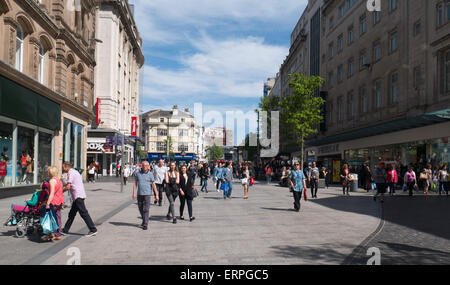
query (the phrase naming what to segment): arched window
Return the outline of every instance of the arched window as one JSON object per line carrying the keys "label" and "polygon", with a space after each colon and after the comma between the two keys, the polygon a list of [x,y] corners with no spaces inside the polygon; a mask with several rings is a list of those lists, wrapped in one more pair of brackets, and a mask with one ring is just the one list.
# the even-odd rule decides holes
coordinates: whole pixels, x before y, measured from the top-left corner
{"label": "arched window", "polygon": [[44,74],[45,58],[45,50],[41,43],[39,48],[39,52],[38,67],[38,81],[42,84],[44,84],[45,72]]}
{"label": "arched window", "polygon": [[18,25],[16,32],[16,61],[15,65],[16,69],[22,72],[23,70],[23,60],[24,40],[24,34],[23,29],[19,26]]}

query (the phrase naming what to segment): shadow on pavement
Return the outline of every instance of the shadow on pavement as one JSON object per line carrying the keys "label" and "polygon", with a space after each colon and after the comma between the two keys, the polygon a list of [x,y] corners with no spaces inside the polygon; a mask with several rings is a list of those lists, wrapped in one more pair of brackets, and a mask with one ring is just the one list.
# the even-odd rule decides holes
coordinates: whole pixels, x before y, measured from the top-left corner
{"label": "shadow on pavement", "polygon": [[9,230],[5,232],[1,232],[0,235],[1,236],[15,236],[15,229],[13,230]]}
{"label": "shadow on pavement", "polygon": [[[317,264],[319,260],[321,263],[326,263],[339,264],[345,259],[347,255],[337,251],[329,246],[323,246],[319,248],[308,247],[300,246],[273,246],[271,248],[278,257],[297,259],[308,262],[308,260],[312,264]],[[342,248],[342,245],[336,245],[335,249],[336,248]]]}
{"label": "shadow on pavement", "polygon": [[261,209],[265,210],[278,211],[294,212],[296,211],[293,209],[277,208],[268,208],[262,207]]}
{"label": "shadow on pavement", "polygon": [[[389,197],[385,197],[385,202],[382,207],[385,221],[407,227],[414,230],[427,233],[450,240],[450,227],[447,225],[450,218],[450,198],[435,196],[416,196],[412,197],[404,196],[399,196]],[[308,200],[313,203],[336,210],[341,211],[349,212],[378,217],[378,214],[368,210],[366,206],[368,198],[370,201],[372,196],[356,196],[342,197],[332,197],[313,200]]]}
{"label": "shadow on pavement", "polygon": [[121,226],[136,227],[138,228],[140,226],[137,224],[132,223],[116,222],[109,222],[109,224],[111,224],[115,226]]}

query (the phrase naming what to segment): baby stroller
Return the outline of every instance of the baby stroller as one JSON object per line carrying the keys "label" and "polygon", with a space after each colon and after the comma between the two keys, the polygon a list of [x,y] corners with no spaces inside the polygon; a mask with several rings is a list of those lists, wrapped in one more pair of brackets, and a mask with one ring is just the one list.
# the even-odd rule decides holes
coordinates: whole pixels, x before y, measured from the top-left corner
{"label": "baby stroller", "polygon": [[48,188],[48,182],[43,182],[42,189],[34,193],[31,199],[22,204],[13,205],[12,213],[10,217],[6,220],[5,226],[15,226],[16,228],[15,234],[17,238],[22,238],[26,236],[31,236],[34,232],[41,236],[43,235],[43,230],[40,224],[40,209],[43,203],[47,201],[49,195]]}

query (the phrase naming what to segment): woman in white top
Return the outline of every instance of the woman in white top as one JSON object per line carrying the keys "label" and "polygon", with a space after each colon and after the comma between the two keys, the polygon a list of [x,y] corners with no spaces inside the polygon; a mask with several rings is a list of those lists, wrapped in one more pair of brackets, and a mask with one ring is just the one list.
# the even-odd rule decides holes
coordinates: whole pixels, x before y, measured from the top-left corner
{"label": "woman in white top", "polygon": [[89,165],[88,170],[88,183],[91,182],[95,183],[95,166],[93,162]]}
{"label": "woman in white top", "polygon": [[449,195],[449,178],[450,176],[447,170],[447,165],[444,165],[438,173],[439,187],[439,195],[441,195],[441,192],[445,191],[447,196]]}
{"label": "woman in white top", "polygon": [[127,180],[131,173],[130,165],[128,164],[127,163],[124,167],[123,173],[124,185],[128,184],[127,183]]}
{"label": "woman in white top", "polygon": [[248,199],[248,191],[250,175],[249,169],[247,164],[244,164],[242,172],[242,177],[241,182],[243,186],[244,190],[244,199]]}

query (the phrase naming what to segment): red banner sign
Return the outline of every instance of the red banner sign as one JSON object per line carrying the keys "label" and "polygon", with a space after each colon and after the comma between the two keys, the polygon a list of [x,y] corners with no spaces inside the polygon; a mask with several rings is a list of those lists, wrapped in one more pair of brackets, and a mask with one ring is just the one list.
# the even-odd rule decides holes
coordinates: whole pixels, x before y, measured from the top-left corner
{"label": "red banner sign", "polygon": [[131,133],[131,136],[137,136],[137,117],[132,117]]}
{"label": "red banner sign", "polygon": [[100,117],[100,105],[101,101],[98,97],[97,99],[96,106],[96,123],[98,126],[101,122]]}
{"label": "red banner sign", "polygon": [[0,177],[5,177],[7,174],[7,165],[6,161],[2,161],[1,163],[0,161]]}

